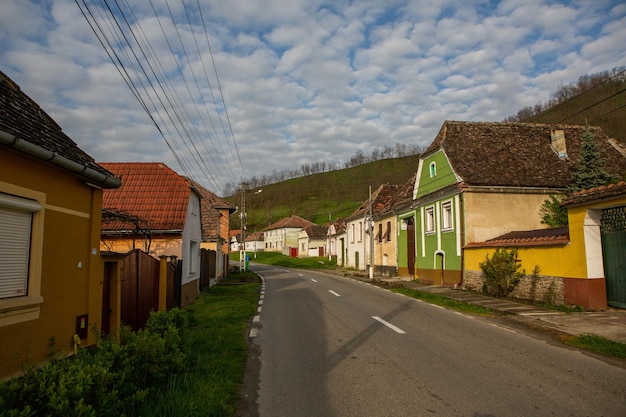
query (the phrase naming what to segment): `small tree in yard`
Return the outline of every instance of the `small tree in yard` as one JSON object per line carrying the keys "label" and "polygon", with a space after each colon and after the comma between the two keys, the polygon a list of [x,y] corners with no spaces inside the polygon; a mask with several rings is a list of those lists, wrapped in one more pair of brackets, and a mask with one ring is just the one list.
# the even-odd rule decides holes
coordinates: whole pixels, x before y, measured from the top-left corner
{"label": "small tree in yard", "polygon": [[483,292],[496,297],[506,297],[519,284],[521,277],[525,275],[525,270],[519,271],[521,265],[515,262],[517,250],[510,250],[497,248],[490,259],[487,254],[485,261],[480,263],[479,265],[485,276],[485,281],[483,285]]}

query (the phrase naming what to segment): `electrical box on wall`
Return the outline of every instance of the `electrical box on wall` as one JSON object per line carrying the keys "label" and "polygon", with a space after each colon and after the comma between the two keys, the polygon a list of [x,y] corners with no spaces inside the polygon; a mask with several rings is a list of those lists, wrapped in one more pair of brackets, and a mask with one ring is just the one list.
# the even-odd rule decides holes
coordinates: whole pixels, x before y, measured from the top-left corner
{"label": "electrical box on wall", "polygon": [[76,317],[76,334],[82,339],[86,339],[88,335],[88,316],[86,313],[85,315],[81,315]]}

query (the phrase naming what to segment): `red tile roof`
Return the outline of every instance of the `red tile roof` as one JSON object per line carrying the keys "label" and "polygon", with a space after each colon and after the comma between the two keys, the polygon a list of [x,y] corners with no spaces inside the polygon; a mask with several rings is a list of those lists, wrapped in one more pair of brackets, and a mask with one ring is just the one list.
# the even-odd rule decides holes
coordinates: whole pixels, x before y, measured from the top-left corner
{"label": "red tile roof", "polygon": [[514,231],[483,242],[472,242],[464,247],[514,247],[531,246],[564,245],[569,243],[569,228],[559,228],[557,229],[542,229],[523,231]]}
{"label": "red tile roof", "polygon": [[264,229],[262,230],[265,231],[286,228],[299,228],[303,229],[310,225],[314,225],[314,223],[307,220],[296,215],[292,215],[292,216],[284,218],[272,224]]}
{"label": "red tile roof", "polygon": [[562,206],[572,206],[580,204],[587,203],[592,201],[596,202],[600,200],[608,200],[626,197],[626,182],[622,181],[617,184],[612,184],[579,191],[574,193],[563,201]]}
{"label": "red tile roof", "polygon": [[[103,167],[122,178],[122,184],[120,188],[112,190],[103,190],[103,210],[126,215],[134,216],[145,222],[145,228],[154,231],[182,231],[186,220],[189,201],[192,190],[190,182],[162,163],[99,163]],[[133,225],[126,221],[116,220],[103,222],[102,229],[103,233],[110,231],[134,230]]]}

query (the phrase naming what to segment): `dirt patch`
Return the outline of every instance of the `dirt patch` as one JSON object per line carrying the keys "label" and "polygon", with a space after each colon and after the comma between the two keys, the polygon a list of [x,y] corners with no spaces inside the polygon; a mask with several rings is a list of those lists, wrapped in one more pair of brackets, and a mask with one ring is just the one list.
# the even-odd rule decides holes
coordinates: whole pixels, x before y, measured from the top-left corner
{"label": "dirt patch", "polygon": [[257,402],[259,385],[260,371],[261,365],[260,356],[261,350],[259,346],[251,341],[247,336],[249,332],[249,327],[246,332],[248,350],[248,354],[246,368],[239,391],[239,396],[232,417],[259,417],[258,406]]}

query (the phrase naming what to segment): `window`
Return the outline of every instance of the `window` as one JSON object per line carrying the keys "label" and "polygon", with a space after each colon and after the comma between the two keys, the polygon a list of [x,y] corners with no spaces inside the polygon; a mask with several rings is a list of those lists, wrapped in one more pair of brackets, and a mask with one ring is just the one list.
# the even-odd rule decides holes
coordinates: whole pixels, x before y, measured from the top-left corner
{"label": "window", "polygon": [[436,164],[435,162],[431,162],[429,168],[430,178],[434,178],[436,175]]}
{"label": "window", "polygon": [[434,231],[434,227],[435,223],[434,218],[434,207],[430,207],[426,208],[425,212],[426,214],[425,225],[426,233],[433,233]]}
{"label": "window", "polygon": [[447,201],[447,202],[442,203],[442,229],[445,230],[449,230],[453,229],[452,205],[451,201]]}
{"label": "window", "polygon": [[351,225],[352,233],[352,237],[351,242],[354,243],[355,239],[355,225],[353,224]]}
{"label": "window", "polygon": [[[198,243],[195,241],[190,241],[189,244],[189,271],[188,271],[190,275],[194,274],[197,272],[198,264]],[[245,245],[244,248],[245,250]]]}
{"label": "window", "polygon": [[378,242],[382,242],[383,238],[382,231],[382,227],[383,227],[382,223],[379,223],[378,226],[378,232],[375,238]]}
{"label": "window", "polygon": [[392,241],[391,240],[391,221],[387,221],[385,234],[384,235],[385,240],[388,242]]}
{"label": "window", "polygon": [[363,239],[363,223],[361,222],[359,222],[359,237],[358,241],[361,242]]}
{"label": "window", "polygon": [[0,187],[12,194],[0,193],[0,310],[5,312],[0,318],[0,326],[8,325],[39,318],[39,308],[44,299],[40,296],[41,278],[41,269],[43,242],[43,216],[41,212],[42,204],[45,200],[45,194],[0,182]]}

